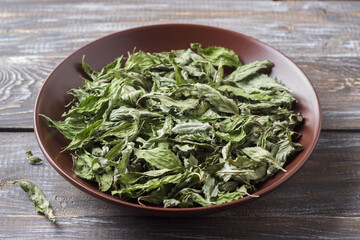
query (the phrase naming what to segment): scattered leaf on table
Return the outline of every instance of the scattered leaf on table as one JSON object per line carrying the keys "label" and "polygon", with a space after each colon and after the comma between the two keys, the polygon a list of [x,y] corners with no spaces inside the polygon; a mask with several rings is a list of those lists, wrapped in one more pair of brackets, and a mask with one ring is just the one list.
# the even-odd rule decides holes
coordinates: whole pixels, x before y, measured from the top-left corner
{"label": "scattered leaf on table", "polygon": [[55,222],[56,218],[50,205],[50,204],[45,195],[39,187],[33,183],[27,180],[21,179],[19,179],[12,182],[14,184],[19,184],[22,189],[28,194],[29,198],[33,201],[34,205],[36,211],[45,215],[50,220],[54,222]]}
{"label": "scattered leaf on table", "polygon": [[26,154],[26,156],[28,160],[29,164],[34,165],[38,164],[42,164],[43,162],[43,160],[35,156],[34,157],[31,151],[27,151]]}

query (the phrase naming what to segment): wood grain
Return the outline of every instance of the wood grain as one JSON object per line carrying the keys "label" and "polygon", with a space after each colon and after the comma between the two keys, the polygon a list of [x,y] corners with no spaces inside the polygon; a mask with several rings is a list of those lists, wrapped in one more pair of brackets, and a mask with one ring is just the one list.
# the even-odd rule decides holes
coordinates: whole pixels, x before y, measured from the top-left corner
{"label": "wood grain", "polygon": [[[27,239],[49,238],[54,239],[125,239],[129,240],[144,239],[195,239],[208,240],[223,239],[227,240],[234,239],[357,239],[360,233],[357,227],[360,223],[359,219],[308,218],[300,217],[296,218],[282,217],[245,217],[231,217],[227,218],[215,217],[184,219],[172,219],[141,217],[105,217],[100,219],[92,217],[64,218],[59,218],[56,225],[49,222],[45,222],[38,218],[34,217],[13,218],[11,217],[0,217],[0,221],[7,225],[26,226],[20,231],[16,231],[16,229],[10,228],[11,233],[5,235],[10,239],[23,239],[25,235]],[[35,228],[28,228],[29,222]]]}
{"label": "wood grain", "polygon": [[20,0],[16,1],[0,0],[0,35],[5,36],[0,39],[0,128],[32,128],[32,111],[36,96],[44,80],[61,60],[80,47],[87,43],[107,34],[129,28],[143,25],[165,23],[192,23],[216,26],[244,33],[259,39],[275,47],[294,60],[310,78],[319,94],[324,116],[323,129],[360,129],[360,112],[355,103],[360,100],[359,91],[360,76],[359,69],[360,45],[360,2],[352,1],[322,1],[318,2],[308,1],[304,2],[292,1],[191,1],[191,5],[185,0],[171,2],[158,0],[144,1],[90,1],[73,3],[65,0],[44,1],[38,0]]}
{"label": "wood grain", "polygon": [[[14,185],[4,184],[0,187],[0,238],[9,237],[13,239],[46,237],[57,238],[64,237],[96,239],[101,238],[111,239],[117,237],[124,239],[170,239],[174,238],[209,239],[235,239],[239,236],[250,238],[281,239],[281,238],[302,239],[328,238],[337,239],[355,239],[360,233],[360,194],[359,190],[360,182],[360,135],[356,132],[328,132],[322,132],[317,148],[305,165],[296,176],[278,189],[262,198],[243,206],[224,212],[210,216],[195,218],[166,219],[141,216],[95,198],[77,189],[65,180],[45,161],[43,165],[33,166],[28,164],[25,155],[25,150],[32,150],[35,155],[42,157],[32,133],[0,133],[0,150],[1,154],[0,165],[0,183],[19,178],[25,178],[33,181],[41,187],[51,203],[58,218],[57,224],[53,224],[44,217],[37,214],[34,210],[31,202],[20,188]],[[20,232],[18,226],[22,226]]]}

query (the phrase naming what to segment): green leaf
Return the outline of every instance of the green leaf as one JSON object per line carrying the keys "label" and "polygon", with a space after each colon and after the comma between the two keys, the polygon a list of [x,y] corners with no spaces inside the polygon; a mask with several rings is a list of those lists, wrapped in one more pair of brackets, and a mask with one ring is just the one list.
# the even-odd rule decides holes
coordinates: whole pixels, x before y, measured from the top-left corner
{"label": "green leaf", "polygon": [[176,140],[180,142],[192,141],[199,142],[211,142],[212,140],[211,135],[210,137],[209,133],[203,132],[198,132],[196,133],[184,134],[180,134],[175,137],[175,141]]}
{"label": "green leaf", "polygon": [[134,143],[127,143],[127,145],[126,147],[121,153],[122,156],[120,162],[118,166],[115,170],[115,175],[116,173],[117,177],[121,176],[129,171],[127,170],[129,163],[129,162],[131,158],[131,154],[133,153],[134,147]]}
{"label": "green leaf", "polygon": [[197,166],[198,165],[198,161],[191,153],[189,158],[184,160],[184,164],[185,168],[190,169]]}
{"label": "green leaf", "polygon": [[137,149],[136,148],[134,153],[137,158],[141,158],[143,159],[151,165],[159,169],[170,169],[179,167],[183,167],[181,162],[177,156],[170,150],[169,149],[157,148],[152,148],[154,149],[145,150]]}
{"label": "green leaf", "polygon": [[178,200],[176,199],[164,199],[163,202],[164,208],[176,207],[180,205],[182,203]]}
{"label": "green leaf", "polygon": [[253,100],[252,96],[244,91],[240,88],[235,87],[227,85],[223,85],[219,87],[216,89],[222,92],[224,92],[226,91],[231,93],[238,97],[241,97],[247,99]]}
{"label": "green leaf", "polygon": [[66,150],[72,150],[80,148],[85,144],[91,140],[93,139],[93,133],[95,132],[96,128],[98,128],[102,122],[102,120],[100,120],[89,126],[85,129],[80,132],[81,133],[76,134],[71,142],[65,149]]}
{"label": "green leaf", "polygon": [[174,71],[176,83],[177,85],[181,85],[185,83],[186,82],[183,78],[180,71],[178,66],[174,59],[174,52],[170,52],[169,54],[169,58],[170,62],[173,66],[174,67]]}
{"label": "green leaf", "polygon": [[45,215],[50,220],[54,222],[55,222],[56,218],[53,213],[53,211],[48,200],[47,199],[45,195],[40,188],[33,183],[27,180],[21,179],[19,179],[12,182],[14,184],[19,184],[22,189],[28,194],[29,198],[33,201],[34,205],[36,211]]}
{"label": "green leaf", "polygon": [[222,149],[221,153],[223,158],[224,159],[228,159],[230,157],[231,151],[232,141],[229,141]]}
{"label": "green leaf", "polygon": [[[162,186],[157,189],[153,191],[149,194],[138,197],[138,203],[142,205],[144,205],[144,202],[148,202],[154,204],[161,204],[166,196],[166,191]],[[165,203],[164,204],[165,206]]]}
{"label": "green leaf", "polygon": [[190,188],[184,188],[179,192],[180,196],[180,202],[182,202],[178,205],[185,207],[190,207],[196,205],[205,206],[209,206],[214,204],[216,203],[207,200],[198,192],[201,192]]}
{"label": "green leaf", "polygon": [[161,118],[163,115],[153,112],[145,110],[140,110],[132,108],[124,107],[126,106],[121,106],[121,107],[112,111],[109,118],[111,122],[112,121],[117,121],[129,118],[130,117],[134,118],[135,119],[156,118]]}
{"label": "green leaf", "polygon": [[209,102],[212,105],[222,112],[235,114],[237,115],[239,114],[239,110],[236,104],[233,100],[226,97],[216,90],[209,86],[204,84],[196,83],[195,86],[197,88],[199,96],[203,98]]}
{"label": "green leaf", "polygon": [[96,70],[91,69],[91,68],[85,61],[85,54],[82,59],[82,67],[86,74],[93,80],[97,80],[98,75],[99,77],[99,72],[94,71]]}
{"label": "green leaf", "polygon": [[238,130],[235,130],[235,131],[231,133],[215,132],[216,136],[221,137],[219,138],[223,139],[228,142],[240,143],[242,144],[245,140],[246,136],[247,136],[245,131],[242,129]]}
{"label": "green leaf", "polygon": [[145,90],[141,89],[140,90],[136,90],[136,88],[130,85],[125,85],[127,84],[123,85],[120,93],[121,97],[121,98],[124,102],[129,104],[135,107],[137,102],[143,94],[145,94]]}
{"label": "green leaf", "polygon": [[181,123],[183,124],[178,124],[174,127],[173,127],[171,131],[175,133],[185,134],[201,132],[206,131],[204,132],[211,130],[211,126],[209,124],[203,123]]}
{"label": "green leaf", "polygon": [[43,160],[35,156],[34,157],[31,151],[27,151],[26,154],[26,156],[28,160],[29,164],[34,165],[38,164],[42,164],[43,162]]}
{"label": "green leaf", "polygon": [[97,181],[99,185],[99,189],[104,192],[105,192],[110,189],[111,186],[113,182],[113,178],[114,174],[112,171],[107,171],[109,172],[104,172],[106,173],[96,175],[96,181]]}
{"label": "green leaf", "polygon": [[236,86],[240,88],[244,89],[250,92],[256,92],[263,89],[267,90],[284,91],[289,91],[285,86],[279,83],[277,79],[274,79],[270,77],[265,74],[255,74],[253,77],[245,80],[236,82]]}
{"label": "green leaf", "polygon": [[158,177],[162,176],[166,174],[175,173],[179,171],[181,169],[177,168],[174,168],[176,169],[167,169],[153,170],[142,172],[129,172],[122,175],[120,179],[121,183],[125,185],[130,185],[134,184],[147,177]]}
{"label": "green leaf", "polygon": [[111,126],[113,127],[100,126],[100,128],[103,128],[107,130],[101,137],[97,138],[97,141],[103,140],[108,137],[116,137],[122,139],[123,139],[127,136],[130,137],[136,134],[138,131],[139,125],[138,127],[138,122],[134,121],[133,123],[127,123],[119,124],[119,126]]}
{"label": "green leaf", "polygon": [[59,131],[63,134],[65,138],[72,140],[75,136],[75,135],[79,133],[83,130],[86,125],[83,121],[76,120],[72,118],[66,118],[65,121],[54,121],[47,117],[41,114],[39,115],[43,117],[47,120],[48,126],[56,128]]}
{"label": "green leaf", "polygon": [[121,67],[121,63],[123,58],[122,56],[115,59],[115,60],[104,67],[103,67],[101,71],[98,75],[99,80],[100,79],[113,78],[117,72],[122,70]]}
{"label": "green leaf", "polygon": [[275,155],[276,160],[283,166],[290,155],[292,153],[297,149],[302,149],[302,146],[297,143],[293,143],[289,132],[287,130],[287,137],[281,140],[274,145],[272,150],[272,154]]}
{"label": "green leaf", "polygon": [[72,155],[73,165],[72,171],[73,169],[73,171],[76,175],[88,180],[92,180],[95,178],[95,174],[92,170],[92,164],[94,160],[94,158],[90,157],[90,156],[83,152],[75,155]]}
{"label": "green leaf", "polygon": [[240,125],[253,119],[254,118],[250,116],[250,117],[240,115],[236,115],[226,119],[218,123],[217,126],[218,129],[223,132],[229,132],[235,129]]}
{"label": "green leaf", "polygon": [[222,116],[211,109],[208,109],[201,115],[197,118],[199,121],[204,122],[213,123],[222,119],[226,117]]}
{"label": "green leaf", "polygon": [[142,50],[131,55],[128,59],[125,64],[125,70],[140,73],[147,69],[148,69],[161,63],[161,61],[155,56],[148,53],[143,52]]}
{"label": "green leaf", "polygon": [[224,72],[223,63],[222,65],[222,60],[220,60],[218,68],[214,75],[213,81],[214,83],[215,88],[218,88],[222,82],[223,80]]}
{"label": "green leaf", "polygon": [[274,65],[269,61],[267,60],[263,61],[258,61],[252,62],[248,64],[238,67],[237,69],[224,79],[224,82],[239,82],[255,74],[260,71],[260,70],[269,68],[270,67]]}
{"label": "green leaf", "polygon": [[221,63],[225,66],[234,67],[242,66],[242,64],[238,57],[234,51],[226,48],[221,47],[213,46],[203,49],[201,48],[201,44],[197,43],[192,43],[190,48],[196,49],[198,53],[199,54],[214,65],[219,66],[221,61]]}
{"label": "green leaf", "polygon": [[146,98],[156,99],[156,100],[160,101],[161,105],[165,106],[167,108],[175,107],[175,108],[179,109],[179,112],[183,113],[184,111],[193,109],[199,104],[199,100],[197,99],[187,98],[189,99],[183,100],[177,100],[162,94],[158,94],[152,93],[151,94],[147,94],[142,96],[139,100]]}
{"label": "green leaf", "polygon": [[275,167],[285,172],[287,171],[281,167],[283,166],[281,166],[277,161],[271,154],[271,153],[264,149],[260,147],[246,147],[248,148],[243,148],[242,151],[243,152],[253,160],[259,162],[267,162],[271,164]]}
{"label": "green leaf", "polygon": [[205,198],[207,201],[211,201],[212,198],[216,197],[219,193],[219,191],[215,178],[209,175],[208,175],[206,179],[204,180],[204,184],[202,188],[202,190],[205,196]]}
{"label": "green leaf", "polygon": [[241,186],[239,189],[233,192],[220,192],[218,195],[216,202],[216,204],[221,204],[226,203],[237,200],[244,197],[246,194],[247,196],[247,190],[245,186]]}
{"label": "green leaf", "polygon": [[119,194],[123,194],[129,192],[135,191],[141,189],[145,190],[149,190],[157,188],[165,184],[176,183],[180,182],[183,178],[185,176],[181,173],[179,174],[166,176],[162,178],[155,178],[148,181],[143,184],[135,184],[123,189],[119,190],[112,191],[112,195]]}

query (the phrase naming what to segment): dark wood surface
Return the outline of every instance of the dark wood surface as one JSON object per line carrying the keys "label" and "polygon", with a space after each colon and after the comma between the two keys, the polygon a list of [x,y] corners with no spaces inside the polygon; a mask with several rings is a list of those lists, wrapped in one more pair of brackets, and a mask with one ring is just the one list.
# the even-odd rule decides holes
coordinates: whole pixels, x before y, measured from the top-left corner
{"label": "dark wood surface", "polygon": [[[203,1],[161,1],[149,0],[108,1],[24,0],[0,0],[0,239],[78,239],[286,239],[360,239],[360,29],[360,1]],[[97,199],[77,189],[65,180],[46,162],[38,166],[28,165],[24,152],[31,149],[35,155],[44,158],[35,140],[32,127],[32,115],[35,98],[45,79],[61,60],[83,45],[110,33],[133,27],[160,23],[191,23],[211,25],[241,32],[259,39],[282,51],[299,65],[311,80],[320,98],[323,116],[322,132],[317,147],[307,163],[293,179],[266,196],[248,204],[228,211],[205,217],[172,219],[148,217],[133,213]],[[20,188],[4,182],[18,178],[25,178],[37,183],[48,197],[58,218],[56,225],[35,212],[31,202]]]}

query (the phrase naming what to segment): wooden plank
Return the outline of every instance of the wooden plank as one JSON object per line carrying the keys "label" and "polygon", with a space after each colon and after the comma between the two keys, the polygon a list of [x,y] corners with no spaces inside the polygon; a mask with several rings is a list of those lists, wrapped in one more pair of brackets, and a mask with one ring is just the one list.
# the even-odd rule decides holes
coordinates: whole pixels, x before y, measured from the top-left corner
{"label": "wooden plank", "polygon": [[[128,211],[90,196],[74,187],[60,176],[46,161],[43,165],[33,166],[28,164],[25,157],[25,150],[32,150],[34,154],[43,158],[32,133],[0,133],[0,210],[0,239],[7,237],[12,239],[33,238],[58,238],[63,237],[96,239],[97,238],[151,239],[156,238],[233,239],[238,237],[274,239],[289,238],[316,239],[320,238],[343,239],[355,239],[360,233],[360,170],[360,135],[356,132],[340,132],[324,131],[321,135],[318,145],[309,160],[294,178],[273,192],[249,204],[210,216],[199,218],[186,218],[170,219],[146,217]],[[13,180],[19,178],[25,178],[33,181],[41,187],[51,203],[58,218],[57,224],[53,224],[35,212],[31,202],[20,188],[3,182]]]}
{"label": "wooden plank", "polygon": [[315,2],[311,1],[304,2],[290,1],[285,2],[257,1],[206,1],[196,0],[188,5],[186,0],[169,2],[165,1],[146,1],[142,0],[118,2],[114,0],[102,1],[92,1],[72,3],[62,0],[47,2],[37,0],[27,1],[21,0],[14,4],[10,1],[4,2],[0,11],[0,17],[5,20],[1,22],[1,30],[7,37],[1,41],[2,54],[11,55],[45,55],[51,53],[56,54],[69,53],[88,42],[106,34],[129,28],[143,25],[176,22],[205,24],[226,28],[244,33],[260,39],[282,50],[292,57],[359,57],[359,39],[360,3],[352,1],[344,1],[340,2],[328,1]]}
{"label": "wooden plank", "polygon": [[143,25],[175,22],[205,24],[229,29],[247,34],[270,44],[283,52],[300,65],[313,82],[319,94],[324,114],[323,129],[360,129],[360,113],[355,104],[359,99],[359,84],[360,78],[358,69],[360,52],[360,3],[355,1],[328,2],[268,1],[202,1],[196,0],[189,4],[185,0],[168,2],[158,0],[146,1],[101,1],[92,1],[72,3],[62,0],[51,1],[33,0],[29,1],[19,0],[15,4],[11,1],[2,1],[0,11],[0,34],[7,37],[0,38],[0,128],[32,128],[32,110],[36,96],[44,80],[61,60],[80,47],[89,42],[107,34],[129,28]]}
{"label": "wooden plank", "polygon": [[360,111],[358,104],[360,101],[360,58],[325,58],[295,58],[293,59],[309,78],[313,85],[318,95],[322,111],[322,129],[360,129]]}
{"label": "wooden plank", "polygon": [[[174,219],[142,217],[104,217],[100,219],[95,217],[82,217],[74,218],[64,217],[58,218],[58,223],[54,224],[36,217],[25,217],[21,218],[5,217],[0,216],[0,221],[9,227],[6,234],[1,232],[0,237],[14,239],[37,239],[41,238],[50,239],[96,239],[125,239],[130,240],[145,239],[199,239],[208,240],[223,239],[227,240],[234,239],[358,239],[360,232],[358,227],[360,223],[358,218],[339,219],[329,218],[282,217],[230,217],[226,218],[220,217],[194,218],[180,218]],[[22,226],[16,228],[10,226]]]}

